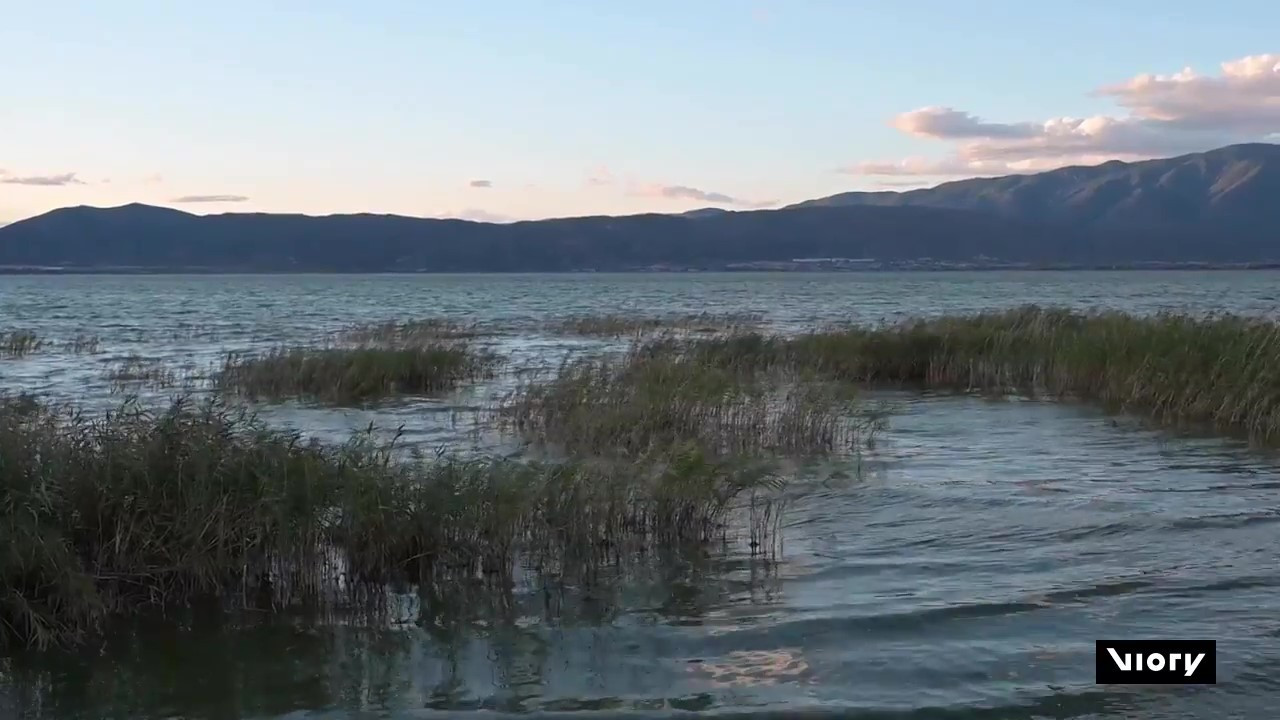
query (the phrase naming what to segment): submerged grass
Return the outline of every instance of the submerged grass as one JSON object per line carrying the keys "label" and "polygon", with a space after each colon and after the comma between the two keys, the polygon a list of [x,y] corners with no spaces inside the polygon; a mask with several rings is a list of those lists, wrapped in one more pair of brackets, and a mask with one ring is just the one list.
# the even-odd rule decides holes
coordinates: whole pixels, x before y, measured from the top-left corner
{"label": "submerged grass", "polygon": [[63,346],[66,352],[77,355],[84,354],[95,354],[101,351],[101,340],[99,336],[86,334],[79,334],[65,342]]}
{"label": "submerged grass", "polygon": [[346,348],[279,348],[260,355],[228,355],[214,381],[217,389],[255,399],[306,398],[334,404],[354,404],[401,394],[431,394],[453,389],[465,381],[491,377],[499,360],[491,353],[461,344],[437,344],[394,348],[374,347]]}
{"label": "submerged grass", "polygon": [[37,351],[43,347],[44,341],[36,332],[29,330],[13,330],[15,331],[0,332],[0,357],[20,358]]}
{"label": "submerged grass", "polygon": [[557,464],[441,458],[406,462],[362,435],[339,447],[303,442],[298,436],[266,428],[251,416],[210,402],[197,406],[180,401],[158,413],[133,405],[96,419],[43,406],[29,397],[0,401],[0,643],[72,643],[93,632],[110,615],[191,603],[209,597],[272,609],[316,602],[396,580],[420,581],[455,574],[509,575],[518,558],[580,568],[601,562],[623,545],[707,540],[724,529],[722,521],[738,497],[767,491],[777,482],[762,469],[709,458],[694,447],[674,448],[625,464],[583,460]]}
{"label": "submerged grass", "polygon": [[180,380],[178,373],[163,364],[160,360],[133,354],[108,369],[106,376],[112,387],[113,392],[122,392],[138,388],[147,388],[157,390],[173,388],[179,384]]}

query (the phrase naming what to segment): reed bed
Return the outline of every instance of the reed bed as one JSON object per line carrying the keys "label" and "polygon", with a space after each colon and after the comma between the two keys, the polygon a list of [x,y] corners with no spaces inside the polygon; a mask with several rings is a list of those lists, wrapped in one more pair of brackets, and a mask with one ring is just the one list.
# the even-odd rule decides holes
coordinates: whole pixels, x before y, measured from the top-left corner
{"label": "reed bed", "polygon": [[377,323],[353,325],[340,331],[337,336],[339,342],[362,346],[385,347],[419,347],[431,345],[443,340],[465,340],[477,338],[492,333],[476,323],[469,323],[443,318],[427,318],[408,320],[396,320]]}
{"label": "reed bed", "polygon": [[1170,313],[1141,316],[1112,311],[1082,312],[1029,306],[1007,311],[911,320],[877,327],[846,329],[787,337],[750,334],[699,340],[684,350],[706,365],[734,372],[780,368],[849,383],[919,387],[1094,401],[1112,410],[1143,415],[1162,425],[1208,427],[1272,445],[1280,441],[1280,324],[1270,319],[1229,315],[1195,316]]}
{"label": "reed bed", "polygon": [[574,455],[640,455],[691,440],[709,453],[722,455],[761,454],[794,455],[854,451],[872,440],[883,423],[883,412],[860,404],[851,387],[788,374],[702,362],[700,346],[669,338],[637,343],[626,355],[569,360],[550,381],[526,383],[504,401],[498,415],[500,426],[541,444],[554,446]]}
{"label": "reed bed", "polygon": [[44,346],[44,341],[36,332],[29,330],[13,330],[15,331],[0,332],[0,357],[20,358],[40,350]]}
{"label": "reed bed", "polygon": [[404,461],[363,434],[340,446],[325,446],[261,425],[254,417],[210,401],[198,406],[182,400],[157,413],[133,404],[94,419],[23,397],[0,400],[0,641],[43,645],[81,641],[110,616],[185,605],[210,599],[268,610],[323,604],[335,597],[378,599],[385,584],[484,574],[497,579],[509,575],[518,562],[585,568],[617,556],[618,548],[706,540],[724,531],[724,519],[742,495],[761,507],[779,483],[765,469],[708,457],[695,447],[675,448],[626,464],[582,460],[556,464],[441,457]]}
{"label": "reed bed", "polygon": [[431,394],[452,390],[464,382],[492,377],[498,364],[498,357],[492,353],[457,343],[438,343],[421,346],[391,348],[379,347],[278,348],[260,355],[229,354],[214,379],[215,388],[225,393],[234,393],[253,399],[309,399],[336,405],[356,404],[404,394]]}
{"label": "reed bed", "polygon": [[693,314],[655,316],[611,315],[573,316],[550,322],[547,329],[556,334],[596,337],[613,337],[640,336],[678,332],[686,334],[705,334],[738,333],[758,329],[764,321],[764,315],[747,313],[699,313]]}

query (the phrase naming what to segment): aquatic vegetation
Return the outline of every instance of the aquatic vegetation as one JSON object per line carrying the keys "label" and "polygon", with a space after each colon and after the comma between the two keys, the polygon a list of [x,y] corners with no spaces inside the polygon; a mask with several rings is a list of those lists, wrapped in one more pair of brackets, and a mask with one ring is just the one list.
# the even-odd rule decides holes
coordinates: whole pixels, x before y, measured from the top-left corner
{"label": "aquatic vegetation", "polygon": [[198,406],[181,400],[157,413],[132,404],[97,419],[21,397],[0,399],[0,640],[43,645],[81,640],[110,616],[186,604],[210,597],[235,605],[274,610],[354,596],[360,588],[373,600],[384,583],[471,574],[509,575],[518,561],[582,569],[604,562],[630,548],[710,539],[725,532],[724,520],[743,496],[760,526],[752,530],[753,540],[771,529],[773,513],[761,511],[780,482],[763,467],[708,457],[695,447],[674,448],[633,462],[524,463],[508,460],[433,458],[402,461],[363,434],[340,446],[326,446],[266,427],[251,416],[210,401]]}
{"label": "aquatic vegetation", "polygon": [[786,337],[753,334],[698,340],[685,351],[707,365],[742,373],[745,369],[780,368],[857,384],[886,384],[1096,401],[1111,409],[1144,415],[1164,425],[1204,425],[1271,444],[1280,441],[1280,324],[1268,319],[1224,315],[1200,317],[1167,313],[1141,317],[1112,311],[1086,313],[1030,306],[1008,311],[912,320],[876,327],[848,329]]}
{"label": "aquatic vegetation", "polygon": [[460,344],[437,343],[423,346],[390,348],[372,347],[348,348],[278,348],[260,355],[229,355],[214,379],[215,386],[223,392],[236,393],[255,399],[305,398],[333,404],[352,404],[403,394],[428,394],[451,390],[465,381],[492,377],[499,360],[493,353]]}
{"label": "aquatic vegetation", "polygon": [[101,341],[100,337],[96,335],[80,334],[65,342],[63,346],[66,352],[73,354],[95,354],[99,352],[101,348]]}
{"label": "aquatic vegetation", "polygon": [[282,558],[304,565],[315,557],[322,509],[330,506],[338,490],[372,473],[364,456],[308,446],[290,436],[267,431],[247,417],[209,406],[199,408],[180,403],[158,414],[130,405],[98,419],[42,406],[28,398],[6,400],[0,407],[0,570],[0,634],[37,644],[74,640],[96,627],[106,614],[170,602],[182,602],[200,594],[245,585],[246,573]]}
{"label": "aquatic vegetation", "polygon": [[162,364],[160,360],[133,354],[108,369],[106,376],[111,383],[114,393],[138,387],[156,389],[167,389],[177,386],[180,380],[178,373]]}
{"label": "aquatic vegetation", "polygon": [[674,332],[711,334],[716,333],[736,333],[758,328],[764,320],[764,315],[747,313],[698,313],[694,314],[654,316],[613,315],[575,316],[557,320],[547,325],[550,331],[559,334],[604,337],[616,337],[646,335]]}
{"label": "aquatic vegetation", "polygon": [[36,332],[29,330],[14,330],[16,331],[0,332],[0,357],[20,358],[37,351],[43,347],[44,341]]}
{"label": "aquatic vegetation", "polygon": [[445,318],[427,318],[420,319],[353,325],[337,333],[339,342],[364,346],[387,347],[409,347],[430,345],[442,340],[462,340],[475,338],[491,333],[478,324],[461,322]]}
{"label": "aquatic vegetation", "polygon": [[550,381],[526,383],[505,401],[498,414],[501,425],[538,442],[555,446],[573,454],[638,455],[691,440],[710,453],[733,455],[748,453],[800,454],[851,451],[870,441],[882,424],[882,413],[860,404],[852,388],[793,374],[769,373],[708,363],[687,349],[700,347],[669,338],[636,345],[627,355],[572,359]]}

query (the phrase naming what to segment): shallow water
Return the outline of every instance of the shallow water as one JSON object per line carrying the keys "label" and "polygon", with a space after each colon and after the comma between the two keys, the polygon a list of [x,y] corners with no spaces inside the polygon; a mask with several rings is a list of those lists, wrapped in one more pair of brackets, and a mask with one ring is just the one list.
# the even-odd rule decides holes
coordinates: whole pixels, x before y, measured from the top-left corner
{"label": "shallow water", "polygon": [[[734,545],[705,555],[663,557],[618,577],[607,590],[519,587],[486,605],[469,595],[426,610],[408,602],[400,622],[375,628],[348,624],[202,618],[122,630],[86,653],[0,659],[0,708],[44,718],[155,717],[486,717],[518,712],[551,717],[677,717],[695,711],[728,717],[979,718],[1266,718],[1280,695],[1280,621],[1274,543],[1280,522],[1280,461],[1230,440],[1176,437],[1076,405],[903,394],[888,429],[858,474],[831,465],[807,468],[786,514],[783,552],[770,562]],[[509,332],[495,341],[522,361],[552,363],[575,342],[521,329],[567,313],[761,312],[780,328],[1039,303],[1150,312],[1165,309],[1276,314],[1280,273],[1114,273],[707,275],[423,277],[0,277],[0,329],[31,327],[58,341],[86,331],[103,336],[103,353],[78,357],[54,349],[19,360],[0,360],[0,385],[85,403],[114,402],[103,370],[133,352],[201,367],[224,350],[309,341],[349,323],[447,314],[502,324]],[[1093,640],[1158,637],[1217,639],[1218,686],[1116,688],[1093,685]],[[294,405],[268,411],[270,419],[335,439],[374,420],[426,446],[470,441],[456,409],[484,402],[484,390],[445,402],[411,401],[390,408],[336,411]]]}

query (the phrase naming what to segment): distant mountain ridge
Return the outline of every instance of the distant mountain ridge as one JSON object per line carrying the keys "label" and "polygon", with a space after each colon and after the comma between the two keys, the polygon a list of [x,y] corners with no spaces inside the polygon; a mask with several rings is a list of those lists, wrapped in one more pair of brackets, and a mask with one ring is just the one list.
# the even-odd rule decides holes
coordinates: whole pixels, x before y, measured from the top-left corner
{"label": "distant mountain ridge", "polygon": [[541,272],[590,270],[710,269],[785,265],[801,258],[854,258],[890,266],[921,262],[939,264],[1109,265],[1139,263],[1272,263],[1280,261],[1280,145],[1251,144],[1161,160],[1067,168],[1031,175],[964,180],[908,192],[844,193],[775,210],[729,211],[709,207],[674,215],[595,216],[498,224],[371,214],[317,216],[247,213],[199,216],[172,209],[136,204],[113,208],[70,207],[0,227],[0,268],[54,267],[72,270],[156,271],[165,269],[262,272]]}
{"label": "distant mountain ridge", "polygon": [[1078,226],[1131,225],[1174,225],[1212,221],[1280,223],[1280,144],[1245,144],[1171,158],[1129,163],[1114,161],[1095,166],[1074,166],[1035,174],[969,179],[945,183],[931,188],[899,192],[850,192],[800,203],[790,207],[906,206],[942,208],[990,213],[1005,217],[1057,222]]}

